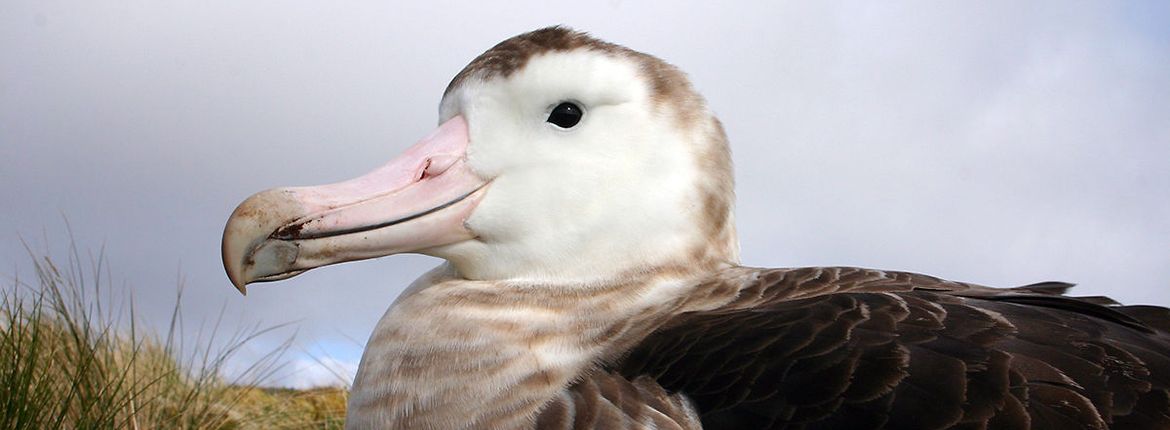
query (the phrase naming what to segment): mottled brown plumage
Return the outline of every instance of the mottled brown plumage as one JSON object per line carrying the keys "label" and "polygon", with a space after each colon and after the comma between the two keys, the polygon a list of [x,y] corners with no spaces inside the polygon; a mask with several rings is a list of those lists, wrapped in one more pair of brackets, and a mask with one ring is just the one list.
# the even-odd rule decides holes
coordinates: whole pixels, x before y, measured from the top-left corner
{"label": "mottled brown plumage", "polygon": [[[625,283],[548,289],[529,283],[471,282],[454,279],[448,268],[423,278],[432,286],[400,297],[395,316],[415,323],[375,333],[366,356],[379,357],[362,370],[395,388],[369,407],[411,412],[397,424],[403,428],[435,428],[434,423],[449,422],[464,428],[614,429],[654,428],[703,429],[1163,429],[1170,428],[1170,335],[1165,329],[1170,310],[1149,306],[1121,306],[1101,297],[1077,298],[1061,295],[1070,285],[1052,282],[1000,290],[918,274],[845,267],[778,269],[730,267],[699,278],[668,270]],[[550,345],[573,354],[572,360],[532,365]],[[412,393],[422,385],[447,404],[430,410]]]}
{"label": "mottled brown plumage", "polygon": [[740,284],[733,300],[712,310],[678,313],[622,357],[603,367],[632,380],[652,379],[669,393],[691,399],[705,428],[848,428],[933,429],[956,428],[1030,429],[1170,429],[1170,334],[1165,329],[1170,310],[1146,306],[1127,307],[1059,295],[1068,285],[1047,284],[1009,289],[994,289],[914,274],[850,268],[804,268],[796,269],[760,269]]}

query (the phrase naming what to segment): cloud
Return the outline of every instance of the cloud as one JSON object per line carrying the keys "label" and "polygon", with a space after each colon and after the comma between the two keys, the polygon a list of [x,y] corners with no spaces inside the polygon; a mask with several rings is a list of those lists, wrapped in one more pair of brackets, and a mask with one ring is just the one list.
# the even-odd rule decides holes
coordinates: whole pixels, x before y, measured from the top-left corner
{"label": "cloud", "polygon": [[287,373],[278,377],[273,383],[277,385],[299,389],[305,389],[323,387],[350,386],[356,374],[358,366],[358,361],[346,361],[325,357],[320,359],[306,358],[297,358],[289,361],[286,367]]}
{"label": "cloud", "polygon": [[[187,277],[186,316],[215,315],[226,305],[226,326],[295,322],[304,342],[322,342],[331,356],[357,359],[361,345],[336,339],[364,339],[400,290],[437,260],[407,255],[317,270],[279,284],[258,286],[240,298],[224,277],[217,252],[223,223],[236,204],[252,192],[275,186],[325,183],[351,177],[382,163],[433,128],[438,98],[450,77],[474,56],[507,36],[561,22],[666,59],[687,71],[727,126],[737,166],[737,217],[746,264],[766,266],[845,264],[907,270],[999,286],[1055,279],[1078,282],[1080,294],[1107,294],[1128,302],[1170,304],[1165,288],[1170,274],[1170,144],[1170,36],[1167,7],[1154,3],[916,3],[837,6],[826,3],[663,6],[644,2],[617,2],[570,10],[536,1],[494,5],[473,2],[439,7],[375,3],[339,7],[311,1],[280,2],[57,4],[19,0],[0,5],[0,218],[0,264],[30,273],[17,235],[61,243],[60,213],[68,215],[82,247],[104,247],[116,282],[134,289],[142,319],[167,321],[177,271]],[[327,373],[298,358],[304,377],[288,383],[327,381]],[[262,339],[259,351],[284,339],[276,335]]]}

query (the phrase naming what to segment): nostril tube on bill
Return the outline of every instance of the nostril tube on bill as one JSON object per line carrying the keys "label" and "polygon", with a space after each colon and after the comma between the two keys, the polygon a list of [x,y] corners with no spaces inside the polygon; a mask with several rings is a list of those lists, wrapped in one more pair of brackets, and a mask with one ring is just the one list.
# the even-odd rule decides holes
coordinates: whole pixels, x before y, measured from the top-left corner
{"label": "nostril tube on bill", "polygon": [[423,164],[419,170],[414,176],[414,183],[435,175],[428,174],[428,170],[432,163],[430,158],[424,160]]}
{"label": "nostril tube on bill", "polygon": [[438,176],[445,172],[461,158],[455,155],[441,154],[428,158],[425,162],[420,180],[423,179]]}

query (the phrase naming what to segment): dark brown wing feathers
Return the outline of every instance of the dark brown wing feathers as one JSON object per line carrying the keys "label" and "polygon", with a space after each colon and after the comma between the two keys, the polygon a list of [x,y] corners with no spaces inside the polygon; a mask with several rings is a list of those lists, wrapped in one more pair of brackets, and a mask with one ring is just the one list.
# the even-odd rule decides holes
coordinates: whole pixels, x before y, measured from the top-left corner
{"label": "dark brown wing feathers", "polygon": [[697,430],[701,428],[698,415],[691,405],[681,395],[669,393],[654,381],[644,377],[628,379],[616,374],[605,372],[598,372],[585,378],[547,404],[537,418],[536,429],[611,429],[615,430],[652,428],[657,429]]}
{"label": "dark brown wing feathers", "polygon": [[991,429],[1170,429],[1170,310],[1149,306],[1119,306],[1105,298],[1080,299],[1062,296],[1072,284],[1049,282],[1010,289],[993,289],[920,275],[851,268],[766,269],[729,304],[717,310],[679,314],[608,369],[630,380],[653,380],[669,393],[681,393],[692,401],[706,428]]}

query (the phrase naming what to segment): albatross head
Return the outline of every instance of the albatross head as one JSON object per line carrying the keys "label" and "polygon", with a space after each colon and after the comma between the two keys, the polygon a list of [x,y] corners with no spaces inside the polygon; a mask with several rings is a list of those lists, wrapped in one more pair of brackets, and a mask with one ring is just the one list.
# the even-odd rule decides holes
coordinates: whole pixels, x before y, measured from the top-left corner
{"label": "albatross head", "polygon": [[681,71],[656,58],[555,26],[523,34],[500,43],[471,62],[449,85],[440,104],[440,127],[389,163],[359,178],[331,185],[272,189],[254,195],[239,205],[225,226],[222,253],[229,278],[242,291],[246,283],[284,279],[315,267],[406,252],[422,253],[447,259],[460,276],[468,279],[549,282],[594,282],[665,270],[705,271],[737,262],[738,252],[732,217],[732,173],[724,131]]}

